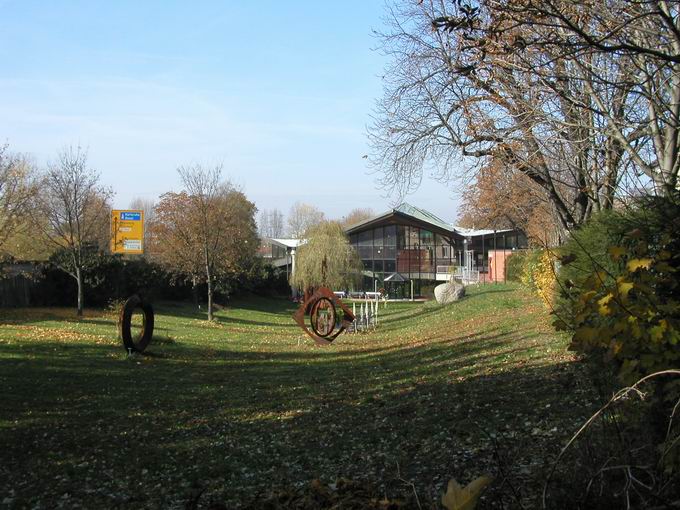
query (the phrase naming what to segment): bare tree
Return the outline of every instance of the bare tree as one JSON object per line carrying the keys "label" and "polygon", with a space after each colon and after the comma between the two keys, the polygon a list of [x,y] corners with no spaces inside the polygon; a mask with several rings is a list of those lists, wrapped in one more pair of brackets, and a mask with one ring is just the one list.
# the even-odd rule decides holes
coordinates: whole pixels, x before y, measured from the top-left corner
{"label": "bare tree", "polygon": [[21,227],[26,225],[26,216],[33,204],[37,188],[33,180],[33,168],[25,157],[8,153],[7,146],[0,147],[0,254],[5,244]]}
{"label": "bare tree", "polygon": [[136,197],[130,202],[129,208],[133,210],[140,210],[144,211],[144,241],[143,245],[146,246],[151,243],[149,225],[154,221],[156,202],[152,199]]}
{"label": "bare tree", "polygon": [[322,222],[325,217],[324,213],[317,208],[311,205],[299,202],[296,202],[291,208],[288,217],[288,234],[290,237],[298,239],[304,237],[306,232],[309,228]]}
{"label": "bare tree", "polygon": [[109,234],[110,199],[113,195],[112,191],[99,185],[99,174],[87,165],[87,152],[79,147],[67,147],[59,154],[57,161],[49,165],[40,182],[40,189],[37,200],[35,224],[40,227],[47,241],[60,250],[62,256],[56,258],[55,263],[64,271],[75,279],[77,284],[77,315],[82,316],[84,304],[84,269],[89,255],[106,244]]}
{"label": "bare tree", "polygon": [[179,167],[178,171],[189,196],[198,237],[201,246],[202,256],[202,261],[204,265],[207,288],[208,302],[208,320],[213,321],[213,282],[216,251],[225,232],[222,227],[225,223],[215,208],[216,204],[216,199],[223,188],[220,181],[222,168],[218,166],[211,169],[204,168],[199,165]]}
{"label": "bare tree", "polygon": [[355,208],[342,218],[341,224],[346,228],[348,227],[375,216],[375,212],[370,208]]}
{"label": "bare tree", "polygon": [[260,212],[258,224],[258,230],[261,238],[279,238],[283,236],[285,231],[284,218],[282,212],[277,209],[265,209]]}
{"label": "bare tree", "polygon": [[[550,45],[536,46],[531,52],[525,51],[525,32],[493,2],[480,2],[474,7],[458,1],[427,0],[391,8],[389,32],[381,35],[384,51],[394,60],[385,77],[385,94],[378,106],[369,135],[373,151],[372,163],[383,172],[383,184],[404,194],[418,186],[426,167],[436,168],[435,177],[446,182],[470,179],[492,159],[523,173],[541,189],[564,229],[581,225],[595,209],[611,207],[625,173],[634,171],[634,158],[623,151],[620,142],[613,132],[602,128],[607,118],[595,106],[592,91],[597,90],[604,105],[615,119],[623,117],[634,93],[629,68],[611,55],[592,55],[589,66]],[[543,38],[552,37],[549,27],[541,27]]]}
{"label": "bare tree", "polygon": [[[677,192],[680,163],[680,6],[677,1],[614,0],[604,3],[592,0],[576,3],[563,0],[489,0],[489,7],[503,13],[508,21],[524,33],[525,51],[532,52],[536,47],[546,48],[562,60],[570,59],[580,71],[592,75],[594,79],[583,84],[591,99],[587,106],[603,121],[599,128],[613,139],[616,146],[628,156],[638,171],[651,180],[657,193],[665,194]],[[617,62],[625,72],[625,79],[614,80],[601,69],[599,62],[606,59]],[[612,95],[620,99],[613,105],[608,99]],[[545,73],[544,69],[538,67],[537,72]]]}

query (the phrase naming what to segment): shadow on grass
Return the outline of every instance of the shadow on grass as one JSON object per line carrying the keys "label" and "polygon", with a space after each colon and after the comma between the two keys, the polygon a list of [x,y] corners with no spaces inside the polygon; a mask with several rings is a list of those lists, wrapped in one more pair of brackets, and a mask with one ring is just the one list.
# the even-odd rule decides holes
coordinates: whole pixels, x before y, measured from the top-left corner
{"label": "shadow on grass", "polygon": [[[547,460],[555,455],[562,443],[553,436],[532,435],[533,429],[568,431],[582,410],[574,404],[576,365],[564,363],[531,362],[526,334],[491,334],[446,338],[409,348],[304,352],[273,354],[219,350],[212,358],[196,346],[160,346],[147,356],[128,357],[109,346],[77,345],[55,350],[53,344],[33,344],[29,358],[24,347],[2,345],[1,380],[6,397],[0,405],[3,431],[0,441],[7,468],[6,485],[18,488],[18,501],[29,501],[33,494],[61,494],[57,487],[52,473],[72,473],[75,481],[90,471],[79,466],[97,450],[100,468],[136,473],[146,469],[144,489],[123,476],[112,482],[117,492],[137,494],[155,504],[161,494],[150,489],[159,483],[179,500],[187,496],[181,480],[192,479],[204,487],[226,486],[230,488],[217,496],[231,503],[246,501],[275,484],[306,482],[317,477],[329,482],[339,475],[381,483],[390,494],[410,493],[397,478],[413,481],[424,499],[437,497],[449,475],[467,479],[487,471],[494,472],[494,450],[487,433],[503,438],[503,448],[513,452],[520,473],[511,473],[529,491],[540,484]],[[95,496],[74,485],[70,490],[72,501],[95,504]],[[492,362],[500,356],[521,358],[522,363],[506,365]],[[501,497],[492,486],[488,498]]]}
{"label": "shadow on grass", "polygon": [[230,326],[239,325],[254,326],[284,328],[294,328],[298,327],[293,321],[291,312],[290,324],[280,320],[268,322],[251,320],[238,317],[221,315],[216,317],[216,319],[219,323]]}
{"label": "shadow on grass", "polygon": [[[230,508],[251,500],[276,485],[304,484],[317,477],[328,483],[340,476],[373,481],[385,495],[406,497],[413,492],[402,480],[413,482],[423,502],[436,503],[449,476],[466,482],[486,471],[498,475],[493,434],[512,461],[507,477],[533,501],[548,464],[588,409],[589,389],[582,386],[580,366],[548,357],[538,331],[524,323],[484,324],[485,330],[459,331],[444,326],[431,332],[413,327],[414,342],[389,339],[408,320],[426,323],[437,312],[457,311],[428,305],[390,309],[394,331],[388,325],[374,336],[343,337],[343,342],[328,349],[282,347],[280,351],[258,351],[257,343],[244,352],[226,343],[152,343],[147,355],[128,356],[119,344],[35,342],[0,344],[0,431],[0,452],[0,494],[13,490],[16,507],[55,507],[66,492],[70,503],[88,507],[183,507],[193,484]],[[252,319],[239,310],[219,311],[220,322],[282,327],[283,323]],[[255,300],[251,309],[286,315],[293,310],[286,301]],[[486,498],[498,507],[514,507],[505,500],[504,486],[492,486]],[[158,307],[159,313],[188,318],[205,318],[183,307]]]}

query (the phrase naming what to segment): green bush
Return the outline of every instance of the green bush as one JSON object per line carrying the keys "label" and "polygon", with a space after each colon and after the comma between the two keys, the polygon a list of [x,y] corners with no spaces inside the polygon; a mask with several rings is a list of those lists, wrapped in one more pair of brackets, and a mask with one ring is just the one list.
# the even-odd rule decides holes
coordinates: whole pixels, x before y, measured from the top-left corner
{"label": "green bush", "polygon": [[567,322],[572,322],[574,318],[573,304],[580,294],[585,281],[595,270],[602,270],[605,278],[611,280],[612,276],[618,273],[618,264],[613,261],[608,252],[609,247],[620,243],[626,231],[631,229],[628,225],[631,221],[623,211],[604,211],[595,215],[583,226],[577,231],[572,232],[570,239],[558,250],[558,255],[562,261],[566,262],[561,265],[558,278],[559,296],[556,307],[556,314]]}
{"label": "green bush", "polygon": [[433,284],[430,284],[426,285],[422,285],[420,295],[421,297],[429,299],[433,299],[434,297],[434,288],[437,286]]}
{"label": "green bush", "polygon": [[523,250],[519,251],[513,252],[507,260],[506,265],[506,275],[507,281],[521,282],[522,273],[523,273],[526,261],[529,251],[527,250]]}
{"label": "green bush", "polygon": [[522,271],[520,275],[520,282],[529,289],[535,292],[538,290],[538,286],[535,277],[539,269],[544,250],[536,249],[527,251],[524,261]]}
{"label": "green bush", "polygon": [[[680,269],[680,197],[643,199],[630,210],[599,214],[573,236],[561,251],[562,268],[559,277],[561,300],[557,309],[556,327],[571,331],[570,348],[583,356],[598,375],[592,381],[611,393],[615,380],[629,386],[645,377],[656,374],[649,384],[653,391],[637,394],[646,399],[646,410],[639,418],[627,412],[620,417],[634,432],[633,437],[648,437],[652,447],[642,451],[633,441],[624,444],[629,457],[635,452],[636,459],[647,453],[661,452],[650,464],[661,470],[664,478],[674,479],[680,469],[680,444],[677,434],[670,434],[680,392],[680,379],[660,372],[680,366],[680,284],[678,280]],[[606,463],[615,462],[614,457],[608,456]]]}
{"label": "green bush", "polygon": [[643,376],[679,365],[680,357],[680,285],[677,280],[680,267],[680,206],[677,199],[647,198],[629,210],[598,215],[579,231],[561,250],[563,267],[560,272],[561,299],[557,311],[557,326],[572,331],[571,348],[600,363],[614,366],[622,382],[631,383]]}

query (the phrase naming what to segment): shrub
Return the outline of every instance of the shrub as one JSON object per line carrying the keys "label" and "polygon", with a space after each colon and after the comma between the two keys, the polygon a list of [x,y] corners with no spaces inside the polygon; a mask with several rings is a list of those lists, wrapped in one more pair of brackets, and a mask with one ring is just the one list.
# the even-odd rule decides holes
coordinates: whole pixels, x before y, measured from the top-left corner
{"label": "shrub", "polygon": [[433,284],[429,284],[425,285],[422,285],[421,288],[420,296],[424,298],[431,299],[435,298],[434,297],[434,288],[437,286]]}
{"label": "shrub", "polygon": [[631,383],[643,376],[678,365],[680,360],[680,287],[677,274],[680,268],[680,208],[677,199],[648,198],[628,212],[601,214],[572,238],[562,250],[564,267],[560,276],[562,300],[558,312],[557,327],[573,331],[570,348],[604,364],[614,364],[621,380],[625,383]]}
{"label": "shrub", "polygon": [[528,254],[531,253],[527,250],[520,250],[512,253],[507,260],[506,265],[506,275],[507,281],[520,282]]}
{"label": "shrub", "polygon": [[535,264],[531,265],[531,279],[537,293],[548,307],[553,309],[555,301],[556,277],[557,272],[555,267],[556,257],[555,253],[549,250],[541,250],[539,254],[536,258]]}
{"label": "shrub", "polygon": [[555,265],[556,255],[552,252],[548,250],[526,250],[521,252],[513,253],[508,260],[508,264],[507,277],[509,281],[517,281],[535,293],[550,307],[554,306],[555,285]]}

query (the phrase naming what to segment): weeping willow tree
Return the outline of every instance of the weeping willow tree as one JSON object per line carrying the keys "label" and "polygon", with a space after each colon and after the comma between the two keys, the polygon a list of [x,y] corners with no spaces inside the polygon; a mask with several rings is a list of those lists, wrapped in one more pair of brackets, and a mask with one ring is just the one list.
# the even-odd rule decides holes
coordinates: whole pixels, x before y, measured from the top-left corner
{"label": "weeping willow tree", "polygon": [[357,281],[361,273],[361,262],[355,250],[351,247],[342,227],[339,223],[331,221],[323,221],[307,231],[307,243],[299,247],[297,251],[295,270],[291,277],[291,284],[301,289],[306,290],[324,286],[334,289],[342,289],[350,286]]}

